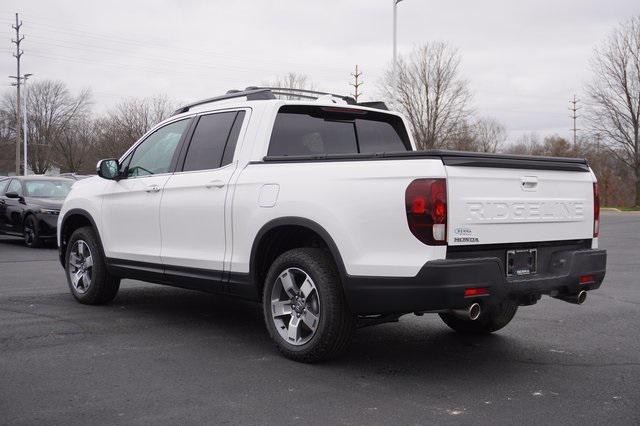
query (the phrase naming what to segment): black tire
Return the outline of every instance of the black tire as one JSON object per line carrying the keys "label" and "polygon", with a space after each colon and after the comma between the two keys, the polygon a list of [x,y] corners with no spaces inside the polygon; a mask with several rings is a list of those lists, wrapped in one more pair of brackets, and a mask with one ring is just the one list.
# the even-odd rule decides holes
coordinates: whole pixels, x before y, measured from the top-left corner
{"label": "black tire", "polygon": [[499,304],[488,306],[482,310],[479,318],[475,321],[463,319],[449,313],[443,313],[439,314],[445,324],[457,332],[465,334],[488,334],[499,330],[506,326],[512,320],[516,313],[518,306],[515,301],[505,300]]}
{"label": "black tire", "polygon": [[42,240],[39,236],[38,228],[36,219],[31,213],[24,219],[23,230],[23,236],[25,245],[30,248],[37,248],[42,246]]}
{"label": "black tire", "polygon": [[[107,270],[104,257],[103,252],[95,232],[91,227],[82,227],[73,232],[68,242],[65,257],[65,270],[69,287],[74,298],[79,302],[83,304],[96,305],[107,303],[114,299],[119,289],[120,283],[120,279],[110,274]],[[89,250],[92,261],[92,265],[90,269],[90,279],[89,283],[85,289],[76,288],[73,283],[71,275],[73,270],[77,268],[70,263],[72,253],[81,242],[85,243]]]}
{"label": "black tire", "polygon": [[[309,363],[327,360],[338,356],[345,350],[353,334],[355,322],[355,317],[349,311],[343,292],[340,279],[334,261],[327,251],[315,248],[301,248],[288,251],[279,256],[272,264],[266,278],[263,294],[263,307],[266,326],[269,333],[279,350],[285,357],[297,361]],[[291,344],[283,338],[278,330],[272,314],[271,298],[274,287],[281,274],[290,268],[299,269],[308,275],[314,283],[320,308],[315,332],[306,343],[297,345]],[[291,318],[296,313],[292,310]]]}

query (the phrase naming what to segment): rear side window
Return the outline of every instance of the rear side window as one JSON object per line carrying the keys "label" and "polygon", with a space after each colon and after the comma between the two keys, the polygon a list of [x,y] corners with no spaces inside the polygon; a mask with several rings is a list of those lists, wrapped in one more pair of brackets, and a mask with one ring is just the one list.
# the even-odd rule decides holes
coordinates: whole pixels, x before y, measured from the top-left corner
{"label": "rear side window", "polygon": [[195,129],[185,157],[183,171],[208,170],[218,168],[231,162],[244,115],[244,111],[239,113],[235,111],[233,112],[228,112],[205,115],[200,118]]}
{"label": "rear side window", "polygon": [[288,105],[281,108],[277,114],[272,133],[268,152],[269,156],[282,156],[394,152],[411,150],[407,133],[402,120],[397,116],[376,112],[345,108]]}

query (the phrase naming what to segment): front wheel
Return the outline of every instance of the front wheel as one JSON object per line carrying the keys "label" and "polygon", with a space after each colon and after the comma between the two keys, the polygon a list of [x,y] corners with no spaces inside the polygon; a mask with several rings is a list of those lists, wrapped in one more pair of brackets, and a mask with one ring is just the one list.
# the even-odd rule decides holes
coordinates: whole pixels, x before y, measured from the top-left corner
{"label": "front wheel", "polygon": [[39,235],[37,223],[36,218],[32,215],[28,215],[25,220],[23,227],[23,237],[25,245],[30,248],[37,248],[42,245],[42,241]]}
{"label": "front wheel", "polygon": [[120,284],[120,279],[110,274],[107,270],[104,257],[101,250],[98,239],[93,229],[89,227],[83,227],[74,231],[69,240],[67,247],[65,261],[65,269],[70,290],[77,301],[84,304],[98,305],[110,302],[117,294]]}
{"label": "front wheel", "polygon": [[264,287],[263,298],[264,316],[268,332],[282,354],[288,358],[304,362],[317,362],[338,356],[348,345],[354,329],[354,317],[349,311],[342,290],[339,276],[332,258],[325,250],[313,248],[301,248],[287,251],[276,259],[269,270]]}
{"label": "front wheel", "polygon": [[516,313],[518,307],[517,302],[510,300],[506,300],[498,304],[489,306],[483,309],[479,317],[475,320],[463,319],[453,314],[447,313],[441,313],[440,316],[447,326],[460,333],[467,334],[488,334],[499,330],[506,326],[512,320]]}

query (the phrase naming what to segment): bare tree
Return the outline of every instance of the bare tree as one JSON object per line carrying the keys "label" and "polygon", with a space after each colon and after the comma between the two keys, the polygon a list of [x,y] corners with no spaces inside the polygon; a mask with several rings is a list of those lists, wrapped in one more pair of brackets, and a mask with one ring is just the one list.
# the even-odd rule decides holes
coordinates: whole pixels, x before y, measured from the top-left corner
{"label": "bare tree", "polygon": [[14,171],[15,169],[15,111],[5,109],[4,103],[0,105],[0,175],[4,175]]}
{"label": "bare tree", "polygon": [[469,106],[471,95],[466,81],[459,76],[460,58],[458,51],[444,42],[430,42],[416,49],[409,55],[399,58],[397,65],[395,79],[392,68],[386,71],[382,84],[383,96],[405,115],[411,123],[414,138],[418,149],[445,148],[461,129],[460,126],[467,122],[471,113]]}
{"label": "bare tree", "polygon": [[55,162],[59,167],[61,172],[68,172],[79,173],[87,171],[95,172],[95,168],[89,166],[88,162],[95,159],[91,158],[91,154],[94,149],[96,140],[95,128],[93,120],[87,113],[75,119],[71,125],[67,126],[57,140],[55,152]]}
{"label": "bare tree", "polygon": [[494,119],[490,118],[481,118],[474,123],[473,130],[474,136],[476,143],[476,150],[482,152],[487,152],[496,153],[502,146],[507,138],[506,129],[501,123]]}
{"label": "bare tree", "polygon": [[[39,174],[47,172],[52,166],[56,165],[56,157],[63,156],[65,151],[61,146],[63,142],[63,136],[74,124],[79,117],[89,114],[90,98],[90,93],[88,89],[83,90],[76,96],[72,95],[64,82],[53,80],[41,80],[30,84],[28,95],[28,130],[29,134],[28,149],[28,164],[34,173]],[[15,94],[7,93],[3,99],[3,110],[15,110]],[[15,127],[15,117],[11,123]]]}
{"label": "bare tree", "polygon": [[449,149],[458,150],[480,152],[497,152],[506,140],[506,131],[503,125],[496,120],[491,118],[481,118],[473,122],[463,121],[457,125],[455,133],[449,137],[446,145],[440,147]]}
{"label": "bare tree", "polygon": [[587,89],[590,100],[588,116],[592,129],[602,135],[609,148],[609,153],[615,155],[633,172],[635,183],[635,206],[640,205],[640,16],[637,16],[619,26],[599,48],[595,50],[591,65],[594,77]]}
{"label": "bare tree", "polygon": [[96,125],[97,150],[96,155],[100,157],[119,157],[136,141],[154,125],[170,116],[175,109],[173,103],[163,94],[148,98],[134,98],[128,99],[118,104],[103,117],[97,120]]}
{"label": "bare tree", "polygon": [[455,133],[454,133],[447,138],[446,143],[436,146],[439,148],[462,151],[470,151],[474,152],[479,150],[477,138],[475,131],[475,125],[465,120],[457,124]]}
{"label": "bare tree", "polygon": [[544,155],[544,148],[540,141],[538,135],[534,133],[528,133],[522,135],[511,145],[504,150],[507,153],[513,154],[528,155]]}

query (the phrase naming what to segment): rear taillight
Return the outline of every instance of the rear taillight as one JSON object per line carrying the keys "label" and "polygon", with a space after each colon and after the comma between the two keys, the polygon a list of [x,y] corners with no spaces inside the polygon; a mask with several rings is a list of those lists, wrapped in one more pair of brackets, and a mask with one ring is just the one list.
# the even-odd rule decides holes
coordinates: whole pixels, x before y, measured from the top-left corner
{"label": "rear taillight", "polygon": [[593,230],[593,238],[598,237],[599,233],[600,213],[600,202],[598,182],[593,182],[593,205],[594,209]]}
{"label": "rear taillight", "polygon": [[464,297],[487,296],[489,293],[487,288],[466,288],[464,292]]}
{"label": "rear taillight", "polygon": [[579,283],[582,284],[590,284],[595,282],[595,280],[593,275],[581,275],[583,276],[579,276]]}
{"label": "rear taillight", "polygon": [[407,188],[405,194],[405,200],[408,225],[411,232],[422,242],[429,245],[446,245],[447,234],[446,230],[447,224],[447,206],[446,179],[416,179]]}

